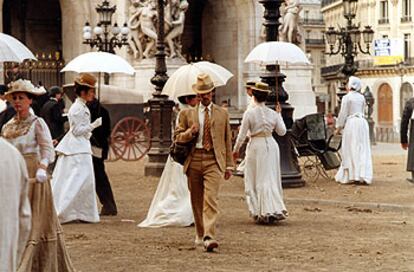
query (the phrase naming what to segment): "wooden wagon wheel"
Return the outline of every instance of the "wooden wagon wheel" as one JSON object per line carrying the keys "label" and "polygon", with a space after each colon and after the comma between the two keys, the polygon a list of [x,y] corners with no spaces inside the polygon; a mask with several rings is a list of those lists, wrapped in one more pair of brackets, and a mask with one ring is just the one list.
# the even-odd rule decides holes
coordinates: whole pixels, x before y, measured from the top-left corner
{"label": "wooden wagon wheel", "polygon": [[151,140],[150,131],[144,121],[138,118],[134,117],[125,117],[118,122],[113,129],[111,136],[111,149],[114,153],[116,157],[128,161],[135,161],[141,159],[149,150],[151,146]]}

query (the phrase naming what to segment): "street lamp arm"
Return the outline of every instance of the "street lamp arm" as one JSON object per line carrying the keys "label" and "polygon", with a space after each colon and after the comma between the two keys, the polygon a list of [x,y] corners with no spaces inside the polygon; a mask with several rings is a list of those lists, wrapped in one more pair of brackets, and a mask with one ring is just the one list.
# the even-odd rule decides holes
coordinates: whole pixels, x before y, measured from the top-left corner
{"label": "street lamp arm", "polygon": [[366,50],[363,49],[360,43],[358,43],[358,47],[361,53],[366,54],[370,54],[368,55],[372,54],[370,52],[370,47],[368,43],[366,46],[367,47]]}

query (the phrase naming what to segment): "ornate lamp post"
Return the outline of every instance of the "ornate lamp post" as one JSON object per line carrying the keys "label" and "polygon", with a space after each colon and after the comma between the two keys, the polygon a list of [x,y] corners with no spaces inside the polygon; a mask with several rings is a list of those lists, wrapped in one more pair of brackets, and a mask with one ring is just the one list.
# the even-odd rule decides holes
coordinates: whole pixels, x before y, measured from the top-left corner
{"label": "ornate lamp post", "polygon": [[158,16],[157,29],[157,39],[156,48],[157,50],[155,54],[156,60],[155,74],[151,81],[151,82],[155,87],[155,91],[153,94],[153,98],[148,101],[150,109],[151,141],[151,148],[148,154],[148,161],[145,167],[145,176],[161,176],[163,169],[169,153],[169,148],[172,142],[171,138],[172,134],[171,123],[172,109],[174,105],[174,101],[168,99],[168,96],[162,94],[162,89],[168,79],[166,63],[165,59],[166,55],[165,51],[164,14],[164,0],[158,0],[157,9]]}
{"label": "ornate lamp post", "polygon": [[[288,130],[286,135],[282,137],[274,134],[274,137],[277,141],[279,145],[281,158],[282,185],[286,187],[303,186],[305,182],[302,178],[298,161],[297,156],[292,145],[290,130],[293,124],[293,113],[294,109],[290,104],[286,102],[289,98],[288,93],[284,90],[283,86],[286,76],[280,72],[280,65],[268,65],[265,72],[261,75],[262,81],[270,85],[272,91],[268,98],[267,105],[274,109],[276,101],[280,101],[282,108],[282,115],[285,123]],[[280,13],[280,7],[284,0],[258,0],[265,8],[264,16],[265,38],[266,41],[275,41],[279,40],[278,34]]]}
{"label": "ornate lamp post", "polygon": [[373,95],[368,86],[367,86],[364,93],[363,94],[365,98],[367,106],[366,112],[367,120],[369,127],[369,129],[370,141],[372,145],[376,145],[374,130],[374,124],[375,124],[371,115],[372,115],[373,111],[373,107],[375,100]]}
{"label": "ornate lamp post", "polygon": [[[91,48],[95,47],[100,51],[112,53],[115,53],[114,49],[117,47],[120,48],[124,45],[128,45],[128,39],[129,29],[126,23],[120,28],[116,22],[112,27],[112,16],[116,10],[116,5],[110,7],[110,3],[106,0],[105,0],[95,8],[99,16],[99,21],[96,26],[92,29],[88,21],[83,28],[83,44],[89,44]],[[105,73],[105,84],[109,84],[109,75]]]}
{"label": "ornate lamp post", "polygon": [[[329,46],[329,55],[334,55],[341,54],[344,58],[345,62],[341,69],[341,71],[345,77],[343,84],[337,94],[340,99],[346,94],[344,86],[348,78],[356,73],[357,69],[354,59],[358,54],[360,52],[364,54],[370,54],[370,44],[372,43],[374,32],[370,26],[367,26],[361,31],[358,26],[353,23],[353,19],[355,19],[356,15],[358,0],[343,0],[343,15],[347,22],[346,26],[344,27],[339,26],[339,29],[335,30],[331,25],[325,33],[326,39]],[[361,43],[361,35],[365,45],[366,49],[364,49]],[[335,51],[336,44],[338,44],[337,48]]]}

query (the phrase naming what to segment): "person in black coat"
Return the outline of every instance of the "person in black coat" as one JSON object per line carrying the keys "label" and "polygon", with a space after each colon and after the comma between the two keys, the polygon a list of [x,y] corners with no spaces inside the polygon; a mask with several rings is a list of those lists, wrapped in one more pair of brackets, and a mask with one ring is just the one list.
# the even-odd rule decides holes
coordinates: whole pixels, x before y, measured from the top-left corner
{"label": "person in black coat", "polygon": [[0,85],[0,99],[5,101],[7,106],[7,107],[4,111],[0,113],[0,132],[4,124],[6,124],[16,113],[16,112],[10,102],[5,99],[4,95],[7,91],[8,89],[6,85]]}
{"label": "person in black coat", "polygon": [[95,178],[96,190],[99,200],[102,205],[102,207],[100,215],[117,215],[117,208],[109,180],[105,170],[104,161],[108,158],[109,146],[109,139],[111,132],[111,128],[109,112],[101,105],[97,99],[87,104],[91,114],[91,122],[95,121],[97,118],[102,117],[102,126],[99,127],[92,131],[92,136],[90,140],[92,147],[92,154]]}
{"label": "person in black coat", "polygon": [[[402,117],[401,122],[400,135],[400,139],[401,145],[404,150],[408,150],[408,155],[407,166],[406,170],[411,173],[411,177],[406,179],[410,182],[414,184],[414,122],[413,118],[414,102],[414,98],[410,98],[406,103],[404,108]],[[410,135],[408,138],[408,134]],[[409,127],[410,124],[410,129]]]}
{"label": "person in black coat", "polygon": [[63,93],[62,89],[58,86],[54,86],[50,88],[49,93],[50,97],[48,101],[43,105],[39,115],[44,119],[50,130],[54,144],[55,146],[64,135],[65,133],[64,124],[68,119],[62,115],[64,110]]}

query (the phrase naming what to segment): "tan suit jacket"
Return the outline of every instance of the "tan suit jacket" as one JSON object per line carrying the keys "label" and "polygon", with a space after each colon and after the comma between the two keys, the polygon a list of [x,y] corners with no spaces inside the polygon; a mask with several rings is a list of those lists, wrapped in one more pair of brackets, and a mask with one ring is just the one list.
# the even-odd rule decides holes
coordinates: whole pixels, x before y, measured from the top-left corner
{"label": "tan suit jacket", "polygon": [[[232,135],[230,127],[228,112],[215,104],[212,104],[212,107],[210,119],[211,134],[215,157],[221,171],[224,171],[228,168],[233,168],[234,164],[232,154]],[[194,124],[199,124],[199,120],[198,115],[199,107],[198,105],[194,108],[186,109],[180,112],[178,125],[176,127],[174,134],[174,141],[181,143],[187,143],[194,139],[198,135],[193,136],[191,132],[191,126]],[[195,144],[184,164],[184,172],[186,173],[195,149]]]}

